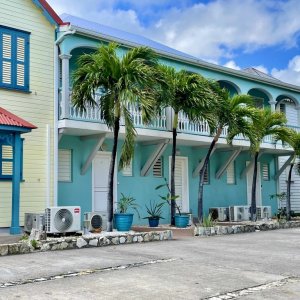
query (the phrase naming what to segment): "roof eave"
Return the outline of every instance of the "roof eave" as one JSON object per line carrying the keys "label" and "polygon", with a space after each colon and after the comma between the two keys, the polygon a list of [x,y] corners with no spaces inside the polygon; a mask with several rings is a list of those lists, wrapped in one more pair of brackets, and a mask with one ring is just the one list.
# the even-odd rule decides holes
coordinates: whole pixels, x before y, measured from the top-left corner
{"label": "roof eave", "polygon": [[[293,91],[300,92],[300,87],[298,86],[287,83],[280,81],[279,82],[266,78],[258,77],[254,75],[245,73],[245,72],[240,70],[236,70],[223,66],[217,65],[201,60],[189,58],[184,57],[163,51],[160,51],[156,49],[152,49],[160,55],[169,58],[178,60],[182,62],[188,63],[199,67],[199,66],[207,69],[217,71],[235,76],[253,80],[259,82],[263,82],[273,86],[279,86]],[[87,36],[95,38],[99,38],[103,39],[107,41],[114,41],[122,45],[126,46],[130,48],[132,47],[143,46],[142,44],[134,43],[127,40],[117,38],[113,36],[103,34],[70,24],[70,29],[75,29],[77,33],[80,33]]]}
{"label": "roof eave", "polygon": [[38,7],[42,9],[44,15],[47,19],[52,25],[65,25],[70,23],[65,23],[57,14],[52,7],[48,4],[46,0],[32,0],[33,3]]}

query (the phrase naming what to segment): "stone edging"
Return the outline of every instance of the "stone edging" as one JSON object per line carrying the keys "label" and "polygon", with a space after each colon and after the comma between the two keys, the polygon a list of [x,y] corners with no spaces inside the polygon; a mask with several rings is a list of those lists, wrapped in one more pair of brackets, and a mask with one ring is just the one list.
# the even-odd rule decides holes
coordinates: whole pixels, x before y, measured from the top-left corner
{"label": "stone edging", "polygon": [[0,244],[0,256],[20,254],[45,251],[50,251],[72,249],[88,248],[93,247],[100,247],[112,245],[138,243],[169,240],[173,238],[172,231],[170,230],[166,230],[164,231],[140,232],[116,232],[108,233],[90,234],[77,237],[46,238],[48,240],[37,241],[33,243],[29,240],[11,244]]}
{"label": "stone edging", "polygon": [[292,221],[284,222],[272,221],[260,223],[251,224],[250,222],[246,224],[233,225],[227,226],[217,226],[205,228],[206,227],[196,226],[193,234],[196,236],[202,236],[225,235],[230,234],[245,233],[259,231],[263,231],[279,229],[295,228],[300,227],[300,221]]}

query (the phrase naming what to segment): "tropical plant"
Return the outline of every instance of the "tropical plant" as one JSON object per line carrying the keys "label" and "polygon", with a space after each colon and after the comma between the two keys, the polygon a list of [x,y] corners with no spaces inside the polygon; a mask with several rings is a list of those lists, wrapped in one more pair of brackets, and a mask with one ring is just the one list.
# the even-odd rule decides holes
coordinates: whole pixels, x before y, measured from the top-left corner
{"label": "tropical plant", "polygon": [[225,89],[222,89],[217,82],[209,82],[212,93],[215,98],[214,104],[214,108],[211,113],[211,117],[208,117],[210,130],[213,138],[205,157],[203,165],[199,173],[198,203],[198,217],[200,222],[202,222],[203,216],[203,197],[204,179],[204,175],[208,167],[211,154],[215,147],[225,127],[227,127],[228,133],[235,131],[243,131],[247,124],[246,119],[248,117],[252,117],[254,113],[254,109],[252,106],[252,98],[247,95],[235,95],[231,97],[229,92]]}
{"label": "tropical plant", "polygon": [[117,209],[119,212],[120,213],[127,213],[128,209],[130,209],[130,208],[136,211],[139,217],[140,217],[138,209],[139,205],[136,202],[135,198],[134,198],[130,196],[125,196],[122,192],[121,195],[122,196],[117,203]]}
{"label": "tropical plant", "polygon": [[283,131],[278,133],[275,137],[275,140],[280,140],[289,144],[289,146],[294,150],[293,155],[289,170],[287,182],[286,203],[286,219],[289,220],[291,219],[291,178],[293,169],[295,164],[299,173],[300,163],[296,164],[296,159],[300,157],[300,133],[299,133],[292,129],[287,129]]}
{"label": "tropical plant", "polygon": [[152,218],[155,219],[163,219],[162,214],[162,207],[163,207],[165,203],[163,202],[157,203],[151,200],[150,201],[149,207],[147,204],[145,205],[148,216],[143,218],[146,219]]}
{"label": "tropical plant", "polygon": [[[213,98],[208,83],[208,81],[198,74],[188,72],[183,70],[177,72],[174,68],[162,65],[159,68],[163,84],[160,86],[162,87],[160,97],[158,97],[158,105],[160,110],[166,107],[171,107],[174,113],[172,123],[172,150],[171,163],[170,186],[170,194],[173,199],[175,196],[175,165],[176,155],[177,133],[179,117],[179,113],[185,113],[191,120],[197,113],[197,116],[203,119],[205,115],[205,112],[209,111],[209,105]],[[176,209],[175,202],[171,200],[171,225],[175,225],[175,213]]]}
{"label": "tropical plant", "polygon": [[171,195],[171,191],[170,186],[166,178],[164,178],[164,184],[159,185],[154,189],[158,190],[164,187],[167,188],[167,194],[165,196],[161,195],[158,196],[162,199],[165,203],[166,201],[171,208],[172,203],[174,203],[175,208],[178,212],[179,215],[181,215],[181,211],[179,206],[177,205],[176,201],[179,197],[178,195],[172,196]]}
{"label": "tropical plant", "polygon": [[213,227],[214,225],[214,221],[212,217],[212,214],[209,214],[206,218],[204,215],[202,222],[202,226],[205,227]]}
{"label": "tropical plant", "polygon": [[233,138],[238,134],[241,134],[248,138],[250,142],[250,151],[253,156],[253,174],[251,194],[251,207],[250,211],[251,215],[251,220],[254,221],[256,220],[256,196],[258,156],[260,150],[260,146],[263,141],[264,137],[269,136],[276,137],[280,136],[282,137],[288,134],[288,129],[284,126],[286,122],[286,118],[284,114],[280,112],[273,112],[269,109],[256,109],[255,114],[252,118],[247,120],[248,124],[244,129],[246,128],[246,130],[241,130],[237,127],[236,129],[231,131],[228,137],[229,142],[232,142]]}
{"label": "tropical plant", "polygon": [[[157,65],[157,56],[150,48],[144,47],[140,47],[132,49],[122,56],[118,55],[118,46],[113,43],[101,46],[95,53],[81,55],[78,61],[78,69],[74,72],[72,100],[75,106],[81,111],[85,111],[87,107],[91,106],[100,108],[101,116],[109,129],[113,131],[113,143],[108,182],[108,193],[107,210],[108,216],[107,231],[112,231],[113,208],[114,198],[113,192],[115,165],[121,117],[123,118],[125,126],[125,137],[121,153],[119,164],[120,169],[129,164],[134,152],[134,141],[136,134],[129,108],[130,105],[134,106],[138,105],[141,111],[143,122],[150,122],[154,108],[155,98],[154,90],[156,87],[155,69]],[[94,96],[97,90],[101,90],[102,94],[98,104]]]}

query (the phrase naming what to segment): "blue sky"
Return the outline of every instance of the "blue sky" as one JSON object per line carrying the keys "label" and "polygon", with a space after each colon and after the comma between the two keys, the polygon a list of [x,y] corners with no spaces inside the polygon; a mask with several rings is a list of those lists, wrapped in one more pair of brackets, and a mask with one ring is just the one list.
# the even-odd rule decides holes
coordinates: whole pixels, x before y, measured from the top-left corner
{"label": "blue sky", "polygon": [[299,15],[300,9],[300,0],[204,0],[200,1],[194,0],[86,0],[82,1],[66,0],[48,0],[49,4],[60,14],[64,12],[117,28],[143,35],[167,45],[207,61],[237,69],[241,69],[252,66],[283,81],[300,85],[300,19]]}

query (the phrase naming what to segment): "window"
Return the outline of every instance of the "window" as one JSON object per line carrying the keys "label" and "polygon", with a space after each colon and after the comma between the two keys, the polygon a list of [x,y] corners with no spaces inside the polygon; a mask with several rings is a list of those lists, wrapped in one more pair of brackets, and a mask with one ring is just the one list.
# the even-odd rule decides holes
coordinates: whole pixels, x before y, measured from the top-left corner
{"label": "window", "polygon": [[29,91],[29,33],[13,29],[6,27],[0,26],[0,87],[14,89],[18,90]]}
{"label": "window", "polygon": [[153,177],[163,177],[163,159],[161,156],[156,162],[153,167]]}
{"label": "window", "polygon": [[[0,156],[1,160],[0,169],[0,180],[3,179],[12,180],[13,174],[13,159],[14,155],[12,146],[7,144],[1,144],[0,147]],[[22,181],[23,179],[23,139],[21,139],[21,160],[20,175]]]}
{"label": "window", "polygon": [[69,149],[59,149],[58,152],[58,181],[65,182],[71,182],[72,180],[72,151]]}
{"label": "window", "polygon": [[262,165],[262,176],[264,181],[268,181],[270,180],[269,169],[269,164],[265,163],[263,164]]}
{"label": "window", "polygon": [[235,166],[234,161],[232,161],[227,168],[227,184],[235,184]]}
{"label": "window", "polygon": [[133,173],[132,168],[133,164],[132,159],[129,164],[128,166],[127,164],[127,166],[123,168],[122,172],[123,176],[127,176],[128,177],[133,176]]}

